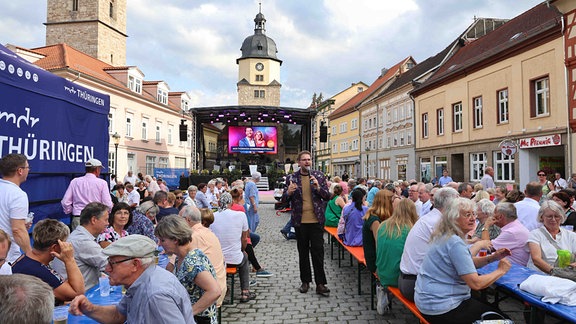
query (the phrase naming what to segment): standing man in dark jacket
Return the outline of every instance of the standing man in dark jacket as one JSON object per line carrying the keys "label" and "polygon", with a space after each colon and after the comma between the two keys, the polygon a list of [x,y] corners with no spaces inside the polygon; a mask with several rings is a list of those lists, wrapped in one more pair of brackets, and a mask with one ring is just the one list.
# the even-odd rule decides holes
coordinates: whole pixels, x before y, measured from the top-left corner
{"label": "standing man in dark jacket", "polygon": [[298,291],[305,294],[309,289],[309,285],[312,279],[309,257],[311,254],[316,286],[316,293],[328,297],[330,291],[326,286],[326,278],[324,268],[324,243],[323,239],[325,216],[325,209],[330,196],[325,176],[321,171],[311,171],[312,160],[310,151],[301,151],[298,155],[297,162],[300,169],[288,178],[288,189],[283,193],[282,202],[290,202],[292,215],[291,216],[292,223],[295,228],[299,258],[300,277],[302,284]]}

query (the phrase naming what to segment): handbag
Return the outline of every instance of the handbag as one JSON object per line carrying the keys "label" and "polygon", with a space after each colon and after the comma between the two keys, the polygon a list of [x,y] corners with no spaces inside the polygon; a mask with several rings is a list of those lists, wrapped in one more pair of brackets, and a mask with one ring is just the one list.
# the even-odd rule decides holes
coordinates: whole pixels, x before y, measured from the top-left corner
{"label": "handbag", "polygon": [[[473,324],[514,324],[514,321],[505,318],[500,314],[492,311],[488,311],[488,312],[483,313],[480,320],[476,320]],[[499,319],[486,319],[484,318],[491,315],[494,315],[500,317]]]}

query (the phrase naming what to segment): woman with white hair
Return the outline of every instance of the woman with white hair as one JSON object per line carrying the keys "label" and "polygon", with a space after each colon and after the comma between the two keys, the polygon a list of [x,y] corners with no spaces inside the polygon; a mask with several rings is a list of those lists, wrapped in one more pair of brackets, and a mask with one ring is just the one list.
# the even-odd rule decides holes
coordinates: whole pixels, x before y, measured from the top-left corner
{"label": "woman with white hair", "polygon": [[[530,259],[527,265],[529,268],[547,273],[551,273],[554,268],[554,264],[557,258],[557,250],[569,250],[573,256],[576,251],[576,233],[567,230],[559,226],[565,221],[566,216],[563,208],[556,202],[552,200],[547,200],[542,203],[536,220],[544,225],[531,231],[528,240],[528,245],[530,252]],[[571,266],[576,266],[576,263],[572,263]]]}
{"label": "woman with white hair", "polygon": [[145,177],[145,181],[147,185],[147,189],[150,197],[154,197],[154,196],[157,191],[160,191],[160,188],[158,184],[150,175],[146,175]]}
{"label": "woman with white hair", "polygon": [[[475,243],[483,239],[488,240],[486,239],[493,240],[500,234],[501,230],[498,226],[494,224],[494,215],[495,205],[488,199],[480,199],[476,204],[476,213],[478,222],[473,237],[467,242],[471,244]],[[489,234],[489,237],[482,237],[484,232],[485,233]]]}
{"label": "woman with white hair", "polygon": [[[492,311],[504,315],[498,309],[471,297],[471,289],[480,290],[487,288],[506,273],[511,268],[511,262],[504,257],[510,255],[510,250],[503,248],[488,256],[473,258],[464,239],[464,235],[474,227],[476,218],[475,203],[469,199],[460,197],[451,201],[444,210],[435,230],[431,237],[430,248],[422,264],[417,277],[415,291],[415,304],[428,322],[433,323],[471,323],[480,318],[486,312]],[[492,272],[481,276],[477,273],[476,269],[500,259],[497,269]]]}

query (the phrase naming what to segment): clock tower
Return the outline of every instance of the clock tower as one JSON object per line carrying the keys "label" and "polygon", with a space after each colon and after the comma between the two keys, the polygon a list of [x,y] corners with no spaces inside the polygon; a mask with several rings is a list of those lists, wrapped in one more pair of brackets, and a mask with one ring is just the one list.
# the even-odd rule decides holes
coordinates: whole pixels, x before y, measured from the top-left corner
{"label": "clock tower", "polygon": [[242,56],[236,60],[239,67],[239,73],[237,86],[238,94],[238,105],[253,105],[276,106],[280,106],[280,67],[283,62],[276,57],[277,50],[276,43],[270,38],[265,35],[265,26],[266,20],[263,14],[259,12],[254,20],[255,24],[254,34],[246,38],[243,43],[241,48]]}

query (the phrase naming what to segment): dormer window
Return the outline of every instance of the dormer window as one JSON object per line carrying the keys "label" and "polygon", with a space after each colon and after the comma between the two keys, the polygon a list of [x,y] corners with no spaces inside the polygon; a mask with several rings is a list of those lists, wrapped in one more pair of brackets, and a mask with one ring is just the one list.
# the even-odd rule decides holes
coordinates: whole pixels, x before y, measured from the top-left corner
{"label": "dormer window", "polygon": [[181,109],[185,111],[188,111],[189,106],[189,102],[187,100],[183,99],[181,101]]}
{"label": "dormer window", "polygon": [[142,84],[142,79],[138,78],[134,76],[129,75],[128,78],[128,87],[130,90],[139,94],[141,94]]}
{"label": "dormer window", "polygon": [[168,93],[166,90],[162,89],[159,88],[157,92],[157,99],[160,103],[164,104],[168,104]]}

